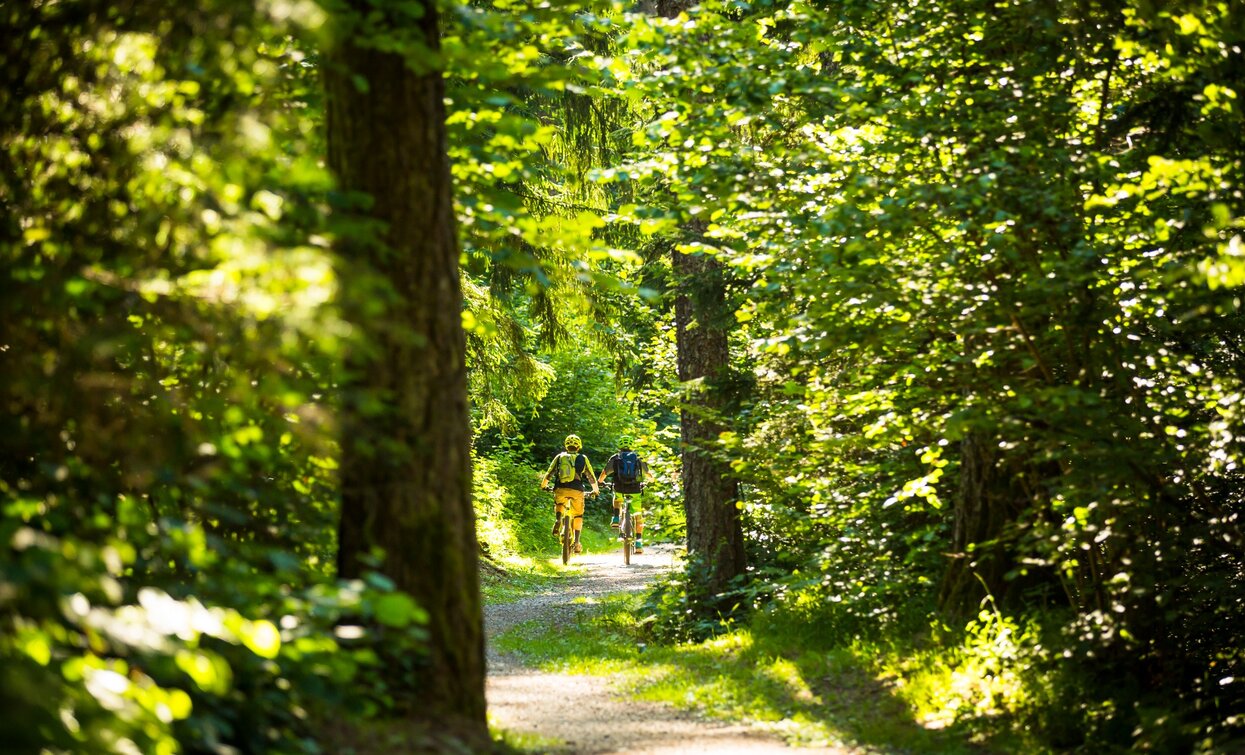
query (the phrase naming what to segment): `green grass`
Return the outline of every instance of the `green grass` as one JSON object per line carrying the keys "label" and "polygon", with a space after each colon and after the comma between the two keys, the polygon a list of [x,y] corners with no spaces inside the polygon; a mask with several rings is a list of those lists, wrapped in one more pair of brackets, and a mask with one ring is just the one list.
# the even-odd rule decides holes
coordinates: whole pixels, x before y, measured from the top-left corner
{"label": "green grass", "polygon": [[[485,569],[482,573],[481,583],[485,602],[493,604],[512,602],[542,590],[552,583],[564,578],[582,573],[585,567],[574,560],[568,565],[562,565],[560,544],[557,538],[548,534],[548,528],[552,523],[551,515],[545,526],[546,537],[541,551],[505,555],[490,562],[498,571]],[[600,516],[588,520],[581,535],[581,539],[586,553],[603,553],[619,550],[620,546],[613,531],[608,527],[608,520],[597,522]]]}
{"label": "green grass", "polygon": [[[620,546],[615,535],[608,526],[608,520],[598,521],[594,517],[586,520],[581,535],[581,542],[586,554],[597,554],[619,550]],[[561,563],[561,551],[560,540],[546,531],[547,539],[544,549],[541,553],[532,555],[535,560],[543,560],[545,565],[557,572],[563,572],[568,568]],[[573,558],[568,567],[575,567],[575,562]],[[552,517],[547,526],[552,525]]]}
{"label": "green grass", "polygon": [[535,734],[523,733],[497,728],[490,717],[489,726],[490,733],[500,752],[519,753],[544,753],[561,748],[566,743],[556,738],[545,737]]}
{"label": "green grass", "polygon": [[934,730],[917,724],[914,711],[900,695],[897,681],[885,677],[871,652],[878,651],[862,645],[838,650],[810,652],[792,646],[781,637],[755,635],[750,628],[738,628],[705,642],[666,646],[645,643],[640,595],[611,595],[578,614],[573,631],[549,632],[545,623],[533,622],[516,627],[497,639],[500,649],[518,654],[546,671],[612,675],[636,699],[662,702],[727,720],[747,722],[770,731],[796,746],[850,744],[886,752],[933,753],[981,753],[981,743],[970,743],[968,733],[953,726]]}
{"label": "green grass", "polygon": [[486,570],[481,572],[481,586],[485,603],[496,604],[512,602],[539,591],[549,584],[557,580],[559,576],[553,565],[545,560],[522,557],[509,557],[493,563],[505,572],[501,573]]}
{"label": "green grass", "polygon": [[[596,517],[585,522],[585,525],[581,534],[581,540],[587,553],[599,553],[619,550],[620,546],[616,534],[608,527],[608,520],[597,521]],[[557,542],[551,537],[551,548],[558,552],[554,555],[560,563],[560,551],[557,546]]]}

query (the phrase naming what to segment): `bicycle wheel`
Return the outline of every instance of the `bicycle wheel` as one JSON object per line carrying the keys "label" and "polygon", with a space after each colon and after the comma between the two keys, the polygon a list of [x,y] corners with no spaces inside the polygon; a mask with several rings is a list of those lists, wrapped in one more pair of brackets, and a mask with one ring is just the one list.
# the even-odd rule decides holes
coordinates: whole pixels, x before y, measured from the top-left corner
{"label": "bicycle wheel", "polygon": [[573,536],[571,530],[571,517],[568,515],[563,517],[562,534],[562,561],[564,565],[568,564],[572,549],[572,540]]}
{"label": "bicycle wheel", "polygon": [[630,565],[633,546],[633,536],[631,515],[630,517],[629,507],[624,513],[621,525],[621,531],[623,542],[623,555],[624,565]]}

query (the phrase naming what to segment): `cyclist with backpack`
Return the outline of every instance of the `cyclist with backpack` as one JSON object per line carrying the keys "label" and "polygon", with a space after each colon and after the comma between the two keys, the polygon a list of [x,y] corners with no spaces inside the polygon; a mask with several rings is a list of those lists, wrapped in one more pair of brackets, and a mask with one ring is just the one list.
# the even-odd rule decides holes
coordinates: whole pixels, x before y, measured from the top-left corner
{"label": "cyclist with backpack", "polygon": [[590,484],[594,495],[600,493],[590,462],[582,452],[582,441],[576,434],[569,434],[564,441],[564,451],[555,456],[542,480],[542,488],[547,489],[552,478],[555,504],[555,519],[551,534],[557,534],[561,517],[567,509],[571,511],[575,553],[582,553],[581,534],[583,524],[585,484]]}
{"label": "cyclist with backpack", "polygon": [[648,466],[631,447],[630,439],[624,438],[619,442],[620,450],[608,459],[598,479],[598,483],[604,482],[606,477],[612,474],[614,478],[614,514],[610,525],[617,529],[620,525],[620,514],[625,496],[631,496],[631,515],[636,537],[633,552],[637,554],[643,554],[642,535],[644,521],[643,512],[640,502],[640,493],[649,474]]}

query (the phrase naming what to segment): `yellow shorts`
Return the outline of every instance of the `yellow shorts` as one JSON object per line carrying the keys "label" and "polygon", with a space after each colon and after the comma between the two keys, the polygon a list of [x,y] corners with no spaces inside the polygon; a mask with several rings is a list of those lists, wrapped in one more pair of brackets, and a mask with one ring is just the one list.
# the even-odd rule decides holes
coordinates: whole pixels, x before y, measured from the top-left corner
{"label": "yellow shorts", "polygon": [[574,531],[581,531],[583,526],[583,519],[585,506],[584,491],[564,488],[559,488],[554,490],[555,508],[556,515],[560,518],[569,506],[572,517],[572,526]]}

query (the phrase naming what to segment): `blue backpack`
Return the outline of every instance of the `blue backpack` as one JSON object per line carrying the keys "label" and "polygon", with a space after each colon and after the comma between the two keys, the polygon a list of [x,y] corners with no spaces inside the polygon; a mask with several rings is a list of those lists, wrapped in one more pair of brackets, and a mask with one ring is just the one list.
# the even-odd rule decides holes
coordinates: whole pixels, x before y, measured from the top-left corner
{"label": "blue backpack", "polygon": [[640,462],[637,453],[633,451],[621,451],[618,456],[615,472],[619,482],[626,483],[633,483],[637,481],[640,471]]}

